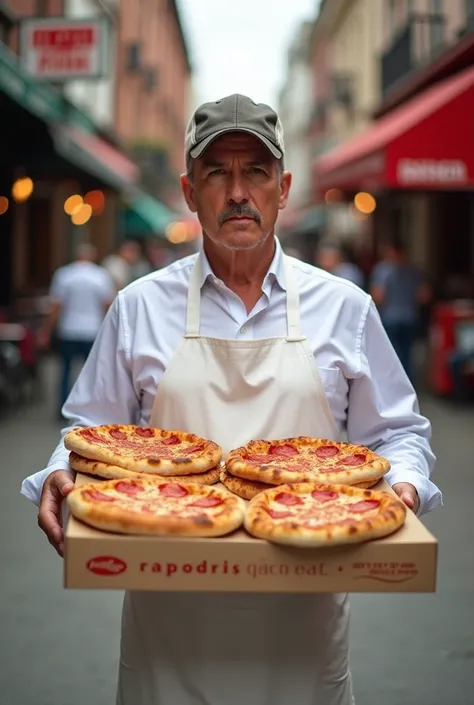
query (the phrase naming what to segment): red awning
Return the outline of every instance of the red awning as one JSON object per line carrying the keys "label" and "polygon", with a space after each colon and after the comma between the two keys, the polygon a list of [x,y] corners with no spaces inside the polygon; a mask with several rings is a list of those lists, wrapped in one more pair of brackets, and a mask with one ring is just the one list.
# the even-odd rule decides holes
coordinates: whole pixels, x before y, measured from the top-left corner
{"label": "red awning", "polygon": [[129,188],[137,183],[140,175],[139,167],[122,152],[98,136],[73,127],[65,126],[56,126],[53,131],[54,142],[59,153],[65,158],[106,184],[116,189]]}
{"label": "red awning", "polygon": [[455,190],[474,187],[474,68],[469,68],[461,73],[437,84],[378,120],[367,131],[336,148],[318,160],[315,165],[315,177],[318,190],[333,188],[348,190],[385,188]]}

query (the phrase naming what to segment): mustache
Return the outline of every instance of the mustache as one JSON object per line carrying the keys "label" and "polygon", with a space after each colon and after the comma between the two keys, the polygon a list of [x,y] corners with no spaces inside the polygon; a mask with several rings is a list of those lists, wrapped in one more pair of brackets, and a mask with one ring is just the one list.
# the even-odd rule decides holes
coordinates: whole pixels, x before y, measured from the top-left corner
{"label": "mustache", "polygon": [[261,226],[263,218],[261,214],[256,210],[245,204],[240,205],[236,204],[224,211],[219,214],[219,225],[221,225],[231,218],[236,217],[246,217],[253,218]]}

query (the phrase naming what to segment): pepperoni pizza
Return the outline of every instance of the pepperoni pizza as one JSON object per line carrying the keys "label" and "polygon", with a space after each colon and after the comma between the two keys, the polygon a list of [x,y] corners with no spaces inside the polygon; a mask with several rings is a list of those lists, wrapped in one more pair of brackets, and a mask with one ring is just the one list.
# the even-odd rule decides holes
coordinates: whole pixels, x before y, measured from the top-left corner
{"label": "pepperoni pizza", "polygon": [[244,479],[276,485],[287,483],[311,481],[370,487],[376,484],[390,468],[389,461],[365,447],[348,443],[337,442],[307,437],[298,437],[274,441],[262,440],[254,440],[245,445],[230,452],[226,461],[226,468],[230,474]]}
{"label": "pepperoni pizza", "polygon": [[192,537],[215,537],[225,535],[242,526],[245,510],[245,502],[223,489],[190,483],[184,484],[168,480],[163,481],[143,477],[130,480],[112,480],[76,487],[66,498],[72,516],[97,529],[125,534],[135,534],[161,536],[168,535]]}
{"label": "pepperoni pizza", "polygon": [[156,428],[114,424],[85,428],[75,428],[66,434],[64,440],[65,447],[85,458],[121,467],[129,470],[165,476],[186,475],[206,471],[217,466],[222,459],[222,449],[215,443],[191,433]]}
{"label": "pepperoni pizza", "polygon": [[[159,479],[164,479],[164,476],[148,473],[140,473],[117,466],[85,458],[72,451],[69,455],[69,465],[74,471],[103,479],[132,479],[138,476]],[[194,482],[200,484],[211,485],[219,482],[220,468],[219,466],[203,472],[197,473],[190,475],[174,475],[173,480],[183,483]]]}
{"label": "pepperoni pizza", "polygon": [[357,488],[344,485],[330,485],[312,482],[304,482],[272,488],[260,493],[250,501],[247,508],[244,525],[248,532],[255,537],[277,543],[305,547],[329,547],[341,544],[358,543],[386,536],[395,532],[404,524],[407,510],[403,502],[392,493]]}

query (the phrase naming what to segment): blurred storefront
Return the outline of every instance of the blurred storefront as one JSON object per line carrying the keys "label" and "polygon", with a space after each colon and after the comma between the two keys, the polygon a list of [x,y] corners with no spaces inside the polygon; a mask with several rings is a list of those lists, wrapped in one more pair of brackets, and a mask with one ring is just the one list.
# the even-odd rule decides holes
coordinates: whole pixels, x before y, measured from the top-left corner
{"label": "blurred storefront", "polygon": [[470,2],[462,3],[439,2],[437,13],[421,13],[416,2],[411,4],[412,13],[408,13],[408,3],[382,3],[384,9],[380,69],[380,100],[371,125],[317,159],[314,168],[314,185],[319,198],[336,190],[344,200],[371,199],[370,236],[375,256],[377,241],[390,234],[402,236],[412,259],[431,275],[439,298],[473,297],[474,265],[474,77],[474,14]]}

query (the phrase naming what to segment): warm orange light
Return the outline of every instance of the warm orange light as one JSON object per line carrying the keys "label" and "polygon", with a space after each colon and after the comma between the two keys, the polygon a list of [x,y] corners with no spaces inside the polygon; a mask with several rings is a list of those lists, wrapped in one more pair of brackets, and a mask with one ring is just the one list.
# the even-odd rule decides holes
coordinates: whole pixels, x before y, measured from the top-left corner
{"label": "warm orange light", "polygon": [[64,204],[64,211],[69,215],[73,215],[80,210],[83,204],[83,200],[82,196],[78,194],[74,194],[67,198]]}
{"label": "warm orange light", "polygon": [[102,191],[98,190],[92,190],[85,194],[84,199],[84,203],[90,205],[92,209],[93,215],[99,215],[103,212],[105,204],[105,197]]}
{"label": "warm orange light", "polygon": [[365,192],[358,192],[354,198],[354,204],[357,209],[362,213],[367,215],[373,213],[376,208],[376,201],[374,197],[369,193]]}
{"label": "warm orange light", "polygon": [[169,241],[173,244],[178,244],[183,243],[187,240],[188,234],[186,223],[180,221],[174,222],[169,225],[166,230],[166,236]]}
{"label": "warm orange light", "polygon": [[34,189],[34,185],[32,179],[28,177],[24,177],[16,180],[12,187],[12,195],[15,201],[20,203],[26,201],[32,194]]}
{"label": "warm orange light", "polygon": [[332,189],[327,190],[324,197],[327,204],[340,202],[342,199],[342,192],[338,189],[334,188],[330,188]]}
{"label": "warm orange light", "polygon": [[71,218],[72,223],[76,225],[84,225],[89,221],[92,216],[92,209],[90,205],[84,203],[78,210],[74,212]]}
{"label": "warm orange light", "polygon": [[0,199],[0,215],[2,215],[7,212],[9,205],[9,201],[7,197],[1,196]]}

